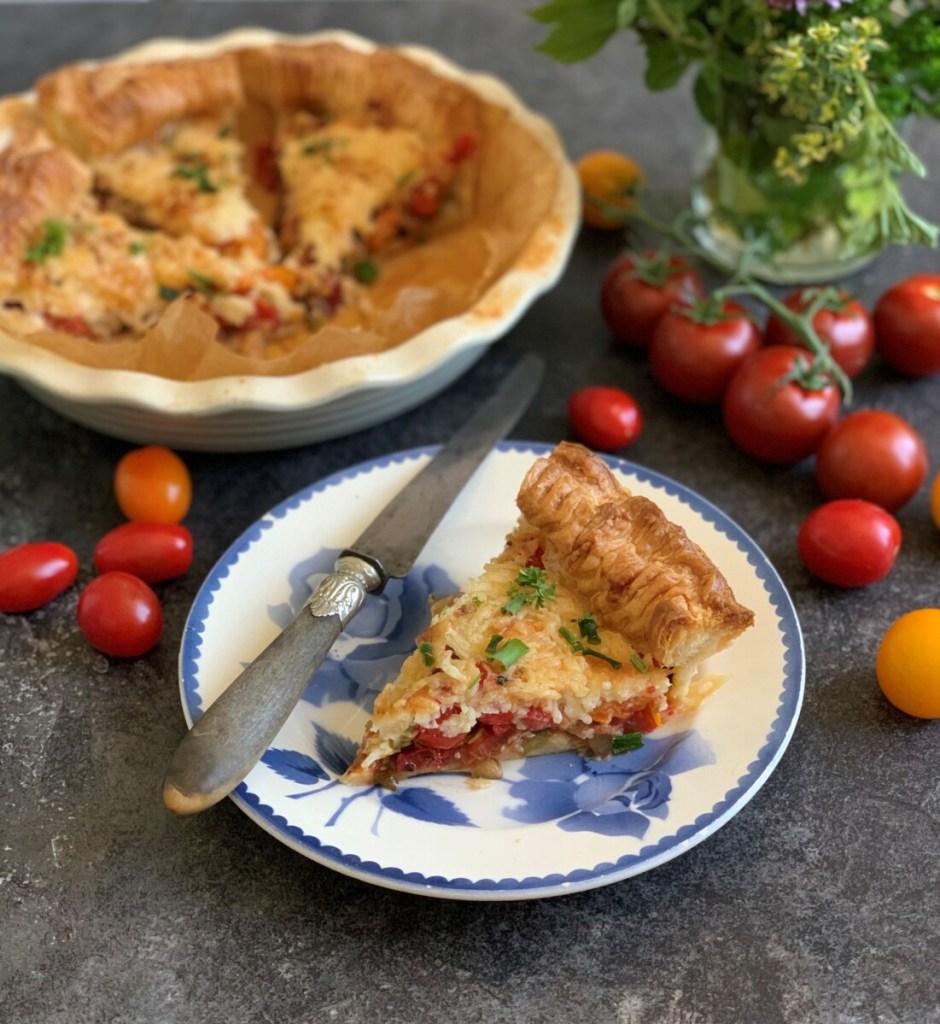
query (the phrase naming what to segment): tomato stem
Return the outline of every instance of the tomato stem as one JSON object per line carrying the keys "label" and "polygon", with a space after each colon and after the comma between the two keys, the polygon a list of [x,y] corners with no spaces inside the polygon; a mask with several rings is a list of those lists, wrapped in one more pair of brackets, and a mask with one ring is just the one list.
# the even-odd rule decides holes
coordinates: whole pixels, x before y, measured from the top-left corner
{"label": "tomato stem", "polygon": [[753,250],[746,247],[737,265],[729,264],[698,244],[688,226],[696,220],[690,211],[684,211],[671,223],[658,219],[639,206],[629,214],[630,218],[669,238],[684,251],[719,271],[728,278],[727,283],[713,291],[711,298],[719,302],[731,297],[745,295],[755,300],[802,338],[813,355],[811,379],[824,381],[827,377],[837,386],[846,405],[851,402],[853,390],[849,377],[833,358],[828,346],[821,340],[813,325],[813,320],[817,312],[833,301],[833,288],[821,288],[804,311],[791,309],[751,275],[748,268],[753,256]]}

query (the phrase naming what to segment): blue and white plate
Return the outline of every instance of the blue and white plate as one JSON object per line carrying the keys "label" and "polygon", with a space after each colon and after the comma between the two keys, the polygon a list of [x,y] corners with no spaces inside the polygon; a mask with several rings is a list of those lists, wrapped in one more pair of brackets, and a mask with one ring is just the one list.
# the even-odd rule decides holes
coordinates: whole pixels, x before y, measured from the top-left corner
{"label": "blue and white plate", "polygon": [[[667,478],[622,460],[607,460],[632,491],[653,498],[720,566],[740,601],[756,611],[755,625],[709,665],[725,682],[695,713],[647,737],[641,750],[599,761],[562,753],[512,762],[499,782],[477,783],[459,774],[418,777],[392,793],[380,788],[350,788],[338,782],[362,735],[375,695],[394,675],[428,618],[428,597],[452,592],[498,552],[517,515],[514,499],[527,468],[550,446],[507,441],[494,450],[442,522],[413,572],[368,602],[340,639],[269,750],[231,797],[245,813],[282,842],[314,861],[374,884],[429,896],[483,900],[534,898],[590,889],[636,875],[680,855],[727,823],[761,787],[780,760],[795,727],[804,689],[802,636],[789,596],[767,558],[738,526],[706,500]],[[218,561],[197,596],[185,628],[180,659],[182,707],[190,725],[295,615],[337,556],[431,457],[433,448],[396,453],[333,475],[285,501],[249,528]]]}

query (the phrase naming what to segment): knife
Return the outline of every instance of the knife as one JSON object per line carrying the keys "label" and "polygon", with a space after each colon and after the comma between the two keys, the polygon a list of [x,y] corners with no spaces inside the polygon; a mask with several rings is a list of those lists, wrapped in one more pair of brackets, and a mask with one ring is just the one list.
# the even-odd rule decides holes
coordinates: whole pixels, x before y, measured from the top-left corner
{"label": "knife", "polygon": [[484,403],[386,507],[353,544],[339,555],[333,572],[322,581],[293,621],[283,630],[197,720],[176,749],[164,780],[163,799],[168,810],[183,815],[203,811],[229,794],[261,758],[299,700],[315,672],[346,625],[362,607],[367,594],[379,594],[389,579],[406,576],[441,520],[495,444],[511,430],[538,391],[544,372],[544,360],[530,353],[523,356]]}

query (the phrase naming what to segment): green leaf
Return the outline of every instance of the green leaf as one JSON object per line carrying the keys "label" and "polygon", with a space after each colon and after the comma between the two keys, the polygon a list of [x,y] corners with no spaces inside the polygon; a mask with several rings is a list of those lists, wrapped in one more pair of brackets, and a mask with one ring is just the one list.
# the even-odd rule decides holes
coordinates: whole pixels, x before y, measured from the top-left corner
{"label": "green leaf", "polygon": [[696,105],[703,119],[710,124],[715,124],[718,114],[721,93],[720,76],[714,64],[708,63],[702,67],[694,82],[693,94]]}
{"label": "green leaf", "polygon": [[647,46],[647,56],[648,62],[644,80],[647,87],[652,91],[662,91],[672,88],[678,83],[690,62],[687,54],[681,47],[666,39],[650,41]]}
{"label": "green leaf", "polygon": [[573,63],[587,59],[599,51],[616,31],[629,23],[631,0],[553,0],[528,12],[535,20],[555,26],[549,35],[536,49],[563,63]]}
{"label": "green leaf", "polygon": [[720,53],[717,58],[717,69],[723,78],[738,84],[752,84],[755,77],[754,63],[742,56],[725,51]]}

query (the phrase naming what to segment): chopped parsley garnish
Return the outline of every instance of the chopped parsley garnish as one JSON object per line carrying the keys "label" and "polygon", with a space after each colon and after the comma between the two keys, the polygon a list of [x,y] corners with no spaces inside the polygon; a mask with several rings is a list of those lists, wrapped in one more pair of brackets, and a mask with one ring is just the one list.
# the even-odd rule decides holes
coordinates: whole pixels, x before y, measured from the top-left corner
{"label": "chopped parsley garnish", "polygon": [[638,731],[619,735],[612,738],[612,754],[621,754],[640,749],[643,745],[642,734]]}
{"label": "chopped parsley garnish", "polygon": [[468,691],[473,689],[482,679],[482,673],[478,672],[472,680],[468,683],[467,688]]}
{"label": "chopped parsley garnish", "polygon": [[414,178],[417,173],[415,169],[410,169],[402,174],[396,181],[396,188],[404,188]]}
{"label": "chopped parsley garnish", "polygon": [[159,294],[160,298],[168,302],[172,301],[178,297],[180,293],[178,289],[165,285],[159,287]]}
{"label": "chopped parsley garnish", "polygon": [[209,169],[205,163],[199,162],[180,164],[171,172],[171,176],[186,179],[192,181],[200,192],[207,193],[214,193],[218,191],[218,186],[209,178]]}
{"label": "chopped parsley garnish", "polygon": [[546,573],[544,569],[532,566],[521,569],[508,593],[509,600],[501,609],[508,614],[515,614],[524,606],[530,604],[537,608],[545,607],[546,602],[554,598],[556,587],[554,583],[548,583]]}
{"label": "chopped parsley garnish", "polygon": [[371,284],[375,282],[379,275],[379,270],[377,265],[372,259],[363,259],[356,262],[353,269],[353,273],[357,281],[364,284]]}
{"label": "chopped parsley garnish", "polygon": [[349,141],[347,138],[327,136],[313,141],[305,145],[302,150],[304,155],[322,155],[328,160],[332,159],[334,148],[347,146]]}
{"label": "chopped parsley garnish", "polygon": [[424,642],[420,644],[419,649],[425,666],[432,666],[434,663],[434,657],[432,644],[429,642]]}
{"label": "chopped parsley garnish", "polygon": [[595,649],[583,645],[581,653],[585,656],[590,656],[605,662],[615,669],[622,668],[622,663]]}
{"label": "chopped parsley garnish", "polygon": [[143,253],[146,251],[146,247],[144,243],[140,241],[132,241],[129,245],[129,250],[132,255],[138,255]]}
{"label": "chopped parsley garnish", "polygon": [[24,258],[31,263],[43,263],[48,257],[60,255],[63,251],[67,240],[68,230],[68,224],[64,221],[52,219],[46,219],[43,224],[43,235],[35,242],[27,247]]}
{"label": "chopped parsley garnish", "polygon": [[504,669],[508,668],[516,662],[528,652],[529,648],[523,641],[517,638],[510,638],[500,647],[491,653],[491,660],[497,662],[502,665]]}
{"label": "chopped parsley garnish", "polygon": [[577,621],[581,637],[591,644],[600,645],[601,641],[598,631],[598,625],[593,615],[589,612],[585,612],[583,617]]}
{"label": "chopped parsley garnish", "polygon": [[189,279],[197,291],[207,295],[216,294],[221,290],[219,285],[210,277],[197,271],[189,270],[188,275]]}
{"label": "chopped parsley garnish", "polygon": [[631,663],[642,673],[648,672],[648,666],[639,654],[633,652],[630,656]]}
{"label": "chopped parsley garnish", "polygon": [[[559,627],[559,633],[568,644],[573,653],[579,653],[603,661],[617,669],[622,667],[620,662],[589,646],[581,639],[577,637],[566,626]],[[582,637],[587,635],[582,632]],[[579,623],[585,621],[581,619]],[[600,642],[599,636],[597,642]]]}

